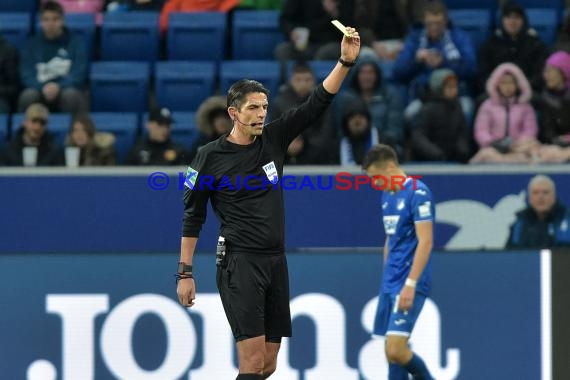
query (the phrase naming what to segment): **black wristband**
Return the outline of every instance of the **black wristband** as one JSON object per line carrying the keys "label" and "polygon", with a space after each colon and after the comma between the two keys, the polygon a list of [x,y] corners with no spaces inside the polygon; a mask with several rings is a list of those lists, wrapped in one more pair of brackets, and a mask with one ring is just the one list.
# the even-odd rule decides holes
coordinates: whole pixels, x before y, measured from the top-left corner
{"label": "black wristband", "polygon": [[193,275],[190,273],[182,274],[178,274],[178,273],[174,275],[176,278],[176,283],[177,285],[179,281],[183,279],[187,279],[189,278],[193,279]]}
{"label": "black wristband", "polygon": [[356,62],[354,61],[355,62],[350,62],[346,61],[341,58],[339,58],[338,61],[342,65],[346,67],[352,67],[354,66]]}

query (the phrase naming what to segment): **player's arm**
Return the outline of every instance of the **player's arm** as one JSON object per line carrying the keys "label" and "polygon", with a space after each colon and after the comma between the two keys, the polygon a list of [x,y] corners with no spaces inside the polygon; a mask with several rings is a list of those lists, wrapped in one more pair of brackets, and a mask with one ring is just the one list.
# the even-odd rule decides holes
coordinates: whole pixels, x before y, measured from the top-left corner
{"label": "player's arm", "polygon": [[433,245],[433,223],[430,221],[419,221],[415,223],[415,230],[418,241],[412,265],[408,278],[416,282],[420,277],[429,259]]}
{"label": "player's arm", "polygon": [[415,229],[418,241],[411,269],[405,284],[400,293],[399,300],[399,309],[407,311],[412,307],[414,300],[416,287],[416,283],[420,277],[429,259],[429,258],[433,244],[433,223],[429,220],[424,221],[415,221]]}
{"label": "player's arm", "polygon": [[384,264],[386,263],[388,255],[388,254],[389,236],[386,236],[384,248],[383,246],[383,252]]}

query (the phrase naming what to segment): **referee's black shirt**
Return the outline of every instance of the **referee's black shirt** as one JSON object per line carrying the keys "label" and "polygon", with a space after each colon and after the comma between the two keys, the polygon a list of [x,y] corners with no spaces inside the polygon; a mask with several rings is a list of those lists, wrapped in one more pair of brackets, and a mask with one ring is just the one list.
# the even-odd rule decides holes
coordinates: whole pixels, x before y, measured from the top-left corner
{"label": "referee's black shirt", "polygon": [[321,84],[313,92],[304,104],[283,114],[281,118],[275,120],[265,126],[262,135],[257,137],[254,142],[248,145],[239,145],[227,141],[227,134],[201,148],[188,169],[184,197],[183,237],[197,237],[206,218],[208,199],[211,199],[212,207],[221,223],[220,234],[225,237],[232,252],[260,253],[275,254],[284,252],[284,209],[282,187],[270,183],[276,173],[280,182],[283,174],[283,165],[288,147],[292,140],[317,120],[330,104],[335,95],[327,92]]}

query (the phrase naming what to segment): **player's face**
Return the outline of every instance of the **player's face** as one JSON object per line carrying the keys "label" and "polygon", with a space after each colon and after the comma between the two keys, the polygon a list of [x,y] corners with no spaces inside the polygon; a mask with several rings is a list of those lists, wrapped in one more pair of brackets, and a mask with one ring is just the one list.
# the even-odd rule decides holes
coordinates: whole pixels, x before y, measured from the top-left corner
{"label": "player's face", "polygon": [[550,184],[546,182],[537,182],[531,187],[529,195],[529,202],[531,206],[537,213],[542,214],[549,212],[553,206],[555,202],[555,194],[554,190]]}
{"label": "player's face", "polygon": [[236,111],[231,113],[234,120],[234,125],[246,135],[251,136],[258,136],[262,134],[265,119],[267,115],[268,101],[266,94],[262,93],[250,93],[246,95],[246,101],[242,106],[240,110],[231,107]]}
{"label": "player's face", "polygon": [[380,165],[374,164],[370,166],[369,166],[366,171],[368,176],[372,178],[376,177],[376,186],[381,187],[386,184],[382,178],[388,178],[388,173],[387,166],[385,165]]}

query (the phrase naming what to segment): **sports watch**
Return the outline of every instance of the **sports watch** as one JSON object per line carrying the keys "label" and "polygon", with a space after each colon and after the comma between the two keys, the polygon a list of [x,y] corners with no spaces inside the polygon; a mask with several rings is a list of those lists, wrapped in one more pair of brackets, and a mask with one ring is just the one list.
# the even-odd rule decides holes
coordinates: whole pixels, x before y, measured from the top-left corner
{"label": "sports watch", "polygon": [[192,269],[192,265],[187,265],[187,264],[183,262],[179,262],[178,264],[178,268],[177,273],[180,274],[192,273],[193,267]]}

